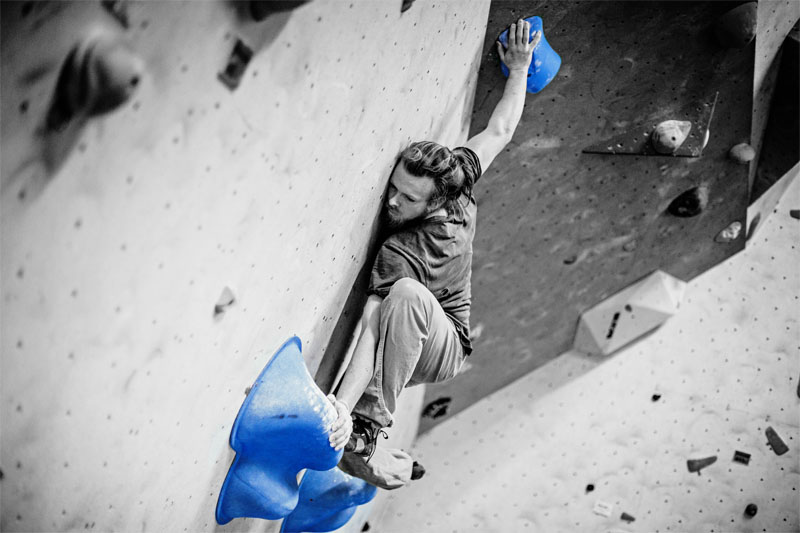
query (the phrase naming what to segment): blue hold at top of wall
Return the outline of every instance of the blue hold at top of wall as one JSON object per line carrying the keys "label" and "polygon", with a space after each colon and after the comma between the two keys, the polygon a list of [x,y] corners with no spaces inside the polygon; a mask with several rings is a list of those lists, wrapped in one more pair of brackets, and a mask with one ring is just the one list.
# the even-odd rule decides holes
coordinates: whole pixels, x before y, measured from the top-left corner
{"label": "blue hold at top of wall", "polygon": [[[554,79],[561,67],[561,58],[552,48],[544,36],[542,17],[533,16],[525,19],[531,25],[530,30],[531,39],[535,31],[541,31],[541,38],[533,52],[533,57],[528,71],[527,92],[532,93],[538,93]],[[504,48],[508,48],[508,28],[498,38]],[[509,68],[501,61],[501,69],[506,78],[509,74]]]}

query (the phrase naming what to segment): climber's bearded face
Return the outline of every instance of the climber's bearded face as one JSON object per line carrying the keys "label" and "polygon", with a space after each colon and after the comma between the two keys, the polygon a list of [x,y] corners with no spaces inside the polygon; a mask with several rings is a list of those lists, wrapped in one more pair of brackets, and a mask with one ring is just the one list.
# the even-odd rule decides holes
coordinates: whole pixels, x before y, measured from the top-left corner
{"label": "climber's bearded face", "polygon": [[411,174],[406,170],[403,164],[399,163],[395,168],[390,178],[384,206],[384,218],[391,229],[398,229],[425,218],[439,207],[431,205],[430,200],[435,188],[433,179],[426,177],[418,177]]}

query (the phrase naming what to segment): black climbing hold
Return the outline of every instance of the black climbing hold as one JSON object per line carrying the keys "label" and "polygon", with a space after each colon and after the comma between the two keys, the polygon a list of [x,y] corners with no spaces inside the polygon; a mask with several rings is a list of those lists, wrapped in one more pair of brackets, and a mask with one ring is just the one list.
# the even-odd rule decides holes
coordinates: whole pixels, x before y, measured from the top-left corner
{"label": "black climbing hold", "polygon": [[249,395],[252,389],[252,387],[248,386],[247,388],[246,386],[245,393],[244,391],[245,396]]}
{"label": "black climbing hold", "polygon": [[577,256],[575,255],[573,255],[569,257],[564,259],[563,262],[564,264],[569,265],[574,264],[577,260]]}
{"label": "black climbing hold", "polygon": [[80,43],[70,51],[61,69],[56,86],[54,98],[46,119],[47,127],[52,131],[61,129],[71,120],[80,116],[92,116],[108,112],[116,108],[129,99],[140,82],[143,71],[143,61],[126,46],[118,35],[106,34]]}
{"label": "black climbing hold", "polygon": [[415,0],[403,0],[401,8],[401,13],[407,11],[413,4]]}
{"label": "black climbing hold", "polygon": [[595,490],[595,488],[594,484],[588,484],[586,487],[586,493],[589,493]]}
{"label": "black climbing hold", "polygon": [[262,21],[272,14],[280,12],[290,11],[296,9],[310,0],[250,0],[250,14],[255,21]]}
{"label": "black climbing hold", "polygon": [[370,529],[370,527],[369,522],[365,522],[363,527],[361,531],[364,532],[369,531]]}
{"label": "black climbing hold", "polygon": [[102,0],[101,4],[125,29],[129,28],[128,0]]}
{"label": "black climbing hold", "polygon": [[751,454],[744,452],[736,450],[734,454],[733,461],[743,464],[748,465],[751,457]]}
{"label": "black climbing hold", "polygon": [[773,428],[771,426],[766,428],[765,432],[770,446],[776,455],[782,455],[787,452],[789,448]]}
{"label": "black climbing hold", "polygon": [[414,460],[412,468],[411,480],[417,480],[423,477],[426,472],[426,470],[421,464]]}
{"label": "black climbing hold", "polygon": [[620,519],[629,523],[635,521],[635,517],[625,512],[624,511],[621,515]]}
{"label": "black climbing hold", "polygon": [[747,234],[746,240],[749,240],[753,235],[760,222],[761,218],[761,213],[757,213],[752,219],[749,226]]}
{"label": "black climbing hold", "polygon": [[23,18],[28,16],[31,12],[36,2],[32,0],[31,0],[24,2],[21,7],[21,15]]}
{"label": "black climbing hold", "polygon": [[253,52],[241,39],[237,39],[226,66],[224,70],[218,74],[219,79],[231,90],[235,90],[240,83],[248,64],[252,58]]}
{"label": "black climbing hold", "polygon": [[678,217],[693,217],[701,213],[706,207],[708,203],[709,191],[707,186],[700,186],[691,188],[678,196],[671,202],[667,210],[671,214]]}
{"label": "black climbing hold", "polygon": [[800,219],[800,209],[795,209],[789,211],[790,216],[795,219]]}
{"label": "black climbing hold", "polygon": [[435,419],[440,417],[446,415],[450,404],[453,398],[448,397],[443,397],[430,402],[424,409],[421,416]]}
{"label": "black climbing hold", "polygon": [[651,398],[652,401],[654,402],[658,401],[661,397],[663,395],[659,394],[653,394]]}
{"label": "black climbing hold", "polygon": [[609,329],[607,333],[607,339],[611,339],[612,338],[614,333],[620,316],[620,312],[616,312],[613,317]]}
{"label": "black climbing hold", "polygon": [[224,287],[224,288],[217,302],[214,307],[214,317],[217,318],[224,314],[227,310],[235,301],[235,297],[232,291],[229,287]]}
{"label": "black climbing hold", "polygon": [[739,48],[744,46],[751,42],[756,35],[757,21],[757,2],[748,2],[738,6],[721,16],[717,21],[714,28],[716,37],[723,46],[731,48]]}
{"label": "black climbing hold", "polygon": [[745,513],[748,517],[755,517],[758,511],[758,508],[756,504],[751,503],[746,506]]}
{"label": "black climbing hold", "polygon": [[687,460],[687,467],[690,472],[696,472],[699,474],[702,469],[709,466],[717,461],[717,456],[711,456],[705,458],[697,459],[693,459]]}

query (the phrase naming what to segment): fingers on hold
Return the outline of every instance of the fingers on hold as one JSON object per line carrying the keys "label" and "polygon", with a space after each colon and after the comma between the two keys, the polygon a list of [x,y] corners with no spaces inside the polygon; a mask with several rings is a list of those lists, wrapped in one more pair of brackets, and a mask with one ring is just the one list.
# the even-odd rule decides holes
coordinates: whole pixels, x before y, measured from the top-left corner
{"label": "fingers on hold", "polygon": [[498,54],[502,62],[503,60],[504,62],[505,55],[505,51],[503,45],[498,40],[497,44],[498,50]]}

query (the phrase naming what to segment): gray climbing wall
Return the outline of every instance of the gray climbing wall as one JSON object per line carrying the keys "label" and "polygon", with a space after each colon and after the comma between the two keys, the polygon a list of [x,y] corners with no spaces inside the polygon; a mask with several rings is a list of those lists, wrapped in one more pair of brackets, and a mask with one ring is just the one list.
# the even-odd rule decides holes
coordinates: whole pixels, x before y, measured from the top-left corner
{"label": "gray climbing wall", "polygon": [[[493,40],[514,18],[538,15],[543,19],[545,37],[562,58],[561,70],[551,84],[536,95],[528,95],[521,122],[511,142],[476,187],[479,215],[474,251],[472,324],[477,338],[469,370],[448,383],[427,387],[426,403],[449,397],[451,415],[492,391],[537,368],[571,347],[580,313],[658,269],[686,282],[744,248],[743,235],[728,243],[715,242],[716,235],[735,221],[746,225],[748,168],[727,158],[730,147],[750,139],[755,43],[739,48],[726,48],[717,41],[713,30],[716,20],[736,3],[722,2],[520,2],[495,0],[490,11],[471,134],[483,128],[501,95],[504,82]],[[669,119],[696,120],[712,102],[719,93],[710,128],[710,139],[700,158],[583,153],[584,148],[630,130]],[[693,218],[678,218],[667,213],[668,205],[685,190],[702,185],[710,190],[707,209]],[[445,418],[423,420],[423,432]]]}
{"label": "gray climbing wall", "polygon": [[[758,14],[755,59],[753,81],[753,99],[751,145],[755,148],[757,155],[754,163],[750,165],[750,184],[752,189],[759,161],[758,155],[760,155],[768,120],[783,53],[783,44],[792,27],[796,25],[800,16],[800,2],[793,0],[759,0],[758,5]],[[796,57],[789,56],[788,60],[796,62]]]}
{"label": "gray climbing wall", "polygon": [[[227,442],[232,423],[247,388],[282,342],[295,333],[303,340],[305,358],[313,375],[364,258],[385,184],[397,153],[411,140],[430,139],[452,145],[466,139],[488,8],[488,1],[418,2],[401,14],[401,0],[381,2],[317,0],[294,10],[252,22],[241,2],[126,2],[127,28],[98,2],[2,2],[2,342],[1,450],[2,530],[212,531],[218,490],[233,456]],[[97,31],[118,35],[143,62],[144,69],[130,100],[106,115],[74,121],[55,133],[44,129],[62,63],[71,49]],[[238,39],[254,53],[235,91],[218,80]],[[276,525],[238,519],[221,530],[275,529]]]}

